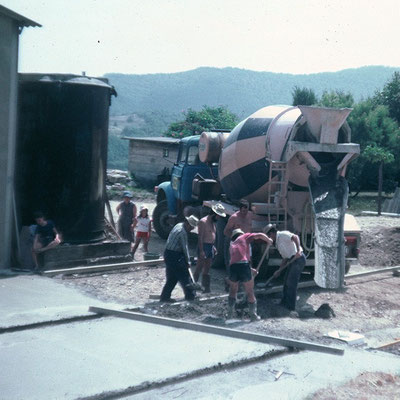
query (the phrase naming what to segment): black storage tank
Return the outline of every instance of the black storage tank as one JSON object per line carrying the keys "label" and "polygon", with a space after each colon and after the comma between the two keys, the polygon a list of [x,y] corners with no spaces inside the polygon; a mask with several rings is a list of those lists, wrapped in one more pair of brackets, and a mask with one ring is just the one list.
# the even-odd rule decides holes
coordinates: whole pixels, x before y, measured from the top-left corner
{"label": "black storage tank", "polygon": [[21,74],[19,80],[19,97],[16,172],[16,198],[19,220],[22,226],[32,224],[34,210],[41,210],[52,220],[63,234],[64,242],[71,243],[87,243],[104,239],[104,194],[106,170],[109,108],[111,96],[116,93],[106,79],[96,79],[83,76],[52,74]]}

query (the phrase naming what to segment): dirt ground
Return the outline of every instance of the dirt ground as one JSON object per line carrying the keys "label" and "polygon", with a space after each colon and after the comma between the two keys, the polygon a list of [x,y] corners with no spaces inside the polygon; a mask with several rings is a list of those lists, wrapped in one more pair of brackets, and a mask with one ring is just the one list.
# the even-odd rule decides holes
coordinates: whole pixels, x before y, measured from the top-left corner
{"label": "dirt ground", "polygon": [[[343,330],[360,333],[365,336],[365,342],[362,347],[369,348],[398,339],[396,331],[400,321],[400,278],[389,272],[384,274],[348,279],[343,290],[326,290],[315,287],[299,290],[298,311],[299,317],[290,316],[288,311],[279,305],[280,293],[257,296],[259,314],[263,320],[250,324],[246,309],[238,311],[237,320],[231,323],[230,327],[243,330],[337,346],[337,341],[324,335],[333,330]],[[126,272],[109,272],[90,276],[78,275],[64,278],[63,282],[102,300],[116,301],[133,306],[144,306],[144,312],[155,315],[206,323],[220,326],[225,325],[226,298],[213,298],[225,294],[224,283],[225,271],[211,269],[212,294],[208,295],[200,294],[201,300],[179,304],[161,304],[154,297],[159,295],[165,281],[165,268],[161,265],[155,267],[137,267]],[[400,219],[384,217],[362,217],[356,218],[363,232],[360,253],[360,265],[352,266],[351,272],[358,272],[387,266],[400,265]],[[362,376],[356,379],[352,386],[362,385],[365,379],[373,383],[368,386],[370,392],[362,392],[362,396],[357,398],[374,398],[376,386],[387,388],[388,396],[379,398],[389,399],[391,391],[399,388],[399,378],[390,378],[377,374],[370,377]],[[317,318],[314,313],[323,303],[328,303],[336,316],[327,319]],[[149,247],[150,251],[162,254],[165,243],[154,232]],[[315,399],[346,398],[346,385],[341,388],[343,395],[330,397],[317,393]],[[180,299],[184,296],[181,288],[177,286],[172,295],[176,299]],[[400,347],[387,349],[394,354],[400,355]],[[141,261],[144,252],[139,248],[136,259]],[[191,253],[195,255],[195,243],[191,243]],[[214,297],[209,301],[205,301],[209,297]]]}
{"label": "dirt ground", "polygon": [[[248,324],[246,311],[238,313],[241,329],[256,331],[300,339],[333,343],[323,335],[334,329],[357,331],[368,337],[368,333],[397,327],[400,320],[400,279],[389,273],[347,280],[344,289],[338,291],[321,289],[316,287],[299,290],[298,310],[300,318],[289,318],[289,313],[282,307],[276,304],[281,294],[258,295],[258,308],[262,321],[256,324]],[[66,277],[62,280],[68,285],[76,286],[86,293],[103,300],[122,302],[130,305],[145,306],[150,312],[165,316],[224,325],[224,317],[226,310],[226,298],[209,301],[198,301],[183,305],[161,305],[154,297],[159,295],[165,281],[165,270],[163,265],[153,267],[136,267],[124,272],[112,272]],[[351,272],[355,272],[387,266],[400,265],[400,218],[356,217],[363,231],[360,258],[362,265],[353,266]],[[208,295],[200,294],[202,299],[225,294],[224,282],[225,272],[221,270],[211,269],[212,293]],[[329,319],[317,319],[313,313],[324,303],[328,303],[337,317]],[[162,254],[165,243],[154,232],[149,245],[149,251]],[[178,285],[172,295],[176,299],[181,299],[184,294]],[[143,260],[143,249],[139,247],[135,259]],[[191,245],[191,253],[195,254],[195,241]]]}
{"label": "dirt ground", "polygon": [[391,266],[400,265],[400,218],[362,216],[356,218],[362,230],[362,236],[359,259],[362,266]]}
{"label": "dirt ground", "polygon": [[311,397],[311,400],[325,400],[348,399],[368,400],[397,399],[400,392],[400,377],[389,374],[368,372],[363,374],[341,386],[333,388],[325,388],[320,390]]}

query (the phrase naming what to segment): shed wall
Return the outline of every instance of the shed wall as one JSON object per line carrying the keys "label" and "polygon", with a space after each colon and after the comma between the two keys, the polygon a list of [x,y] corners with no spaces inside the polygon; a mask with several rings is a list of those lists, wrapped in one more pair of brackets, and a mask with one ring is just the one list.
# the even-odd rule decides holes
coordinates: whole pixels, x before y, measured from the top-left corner
{"label": "shed wall", "polygon": [[13,182],[15,162],[15,146],[17,103],[17,89],[18,49],[19,31],[18,24],[13,20],[0,14],[0,189],[0,268],[9,268],[11,261],[11,240],[13,228]]}
{"label": "shed wall", "polygon": [[[157,176],[163,173],[164,168],[168,168],[170,173],[171,172],[173,165],[176,161],[178,152],[178,143],[163,143],[140,141],[130,140],[129,153],[129,172],[134,175],[138,182],[146,186],[156,185],[157,181]],[[168,156],[165,156],[165,151],[168,151]]]}

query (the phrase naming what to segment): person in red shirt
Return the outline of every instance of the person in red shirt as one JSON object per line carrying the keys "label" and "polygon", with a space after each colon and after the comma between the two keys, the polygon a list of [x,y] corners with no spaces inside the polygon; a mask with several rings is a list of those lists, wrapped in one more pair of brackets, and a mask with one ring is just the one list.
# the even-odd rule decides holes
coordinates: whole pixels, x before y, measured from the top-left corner
{"label": "person in red shirt", "polygon": [[[273,240],[263,233],[245,233],[240,229],[234,229],[231,236],[230,251],[229,283],[230,285],[228,303],[228,319],[232,318],[234,312],[239,283],[242,282],[249,302],[250,317],[253,322],[261,318],[257,315],[257,305],[254,293],[254,281],[251,267],[250,266],[251,257],[250,250],[250,245],[253,240],[262,240],[271,245]],[[252,271],[256,274],[255,270]]]}

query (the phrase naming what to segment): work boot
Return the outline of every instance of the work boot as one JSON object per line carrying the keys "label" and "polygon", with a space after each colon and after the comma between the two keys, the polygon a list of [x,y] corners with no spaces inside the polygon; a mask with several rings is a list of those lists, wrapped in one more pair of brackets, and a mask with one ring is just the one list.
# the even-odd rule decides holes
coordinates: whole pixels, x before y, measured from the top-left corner
{"label": "work boot", "polygon": [[255,303],[249,303],[249,310],[250,318],[252,322],[257,321],[259,321],[261,319],[257,314],[257,302],[253,302]]}
{"label": "work boot", "polygon": [[211,292],[210,287],[210,275],[208,274],[203,274],[202,279],[202,285],[204,288],[204,293],[209,293]]}
{"label": "work boot", "polygon": [[200,274],[200,272],[196,270],[195,271],[193,275],[193,278],[195,282],[198,282]]}
{"label": "work boot", "polygon": [[235,310],[236,298],[228,297],[228,306],[227,319],[232,319]]}

